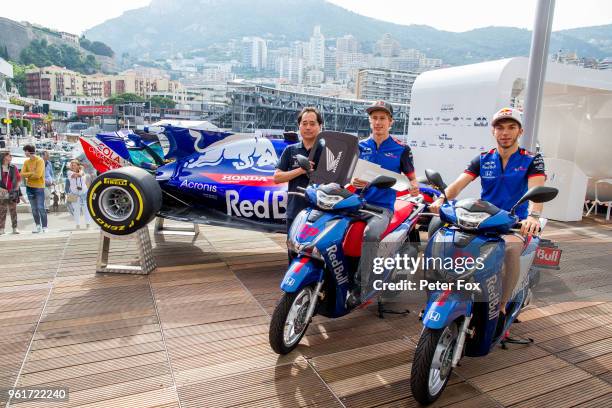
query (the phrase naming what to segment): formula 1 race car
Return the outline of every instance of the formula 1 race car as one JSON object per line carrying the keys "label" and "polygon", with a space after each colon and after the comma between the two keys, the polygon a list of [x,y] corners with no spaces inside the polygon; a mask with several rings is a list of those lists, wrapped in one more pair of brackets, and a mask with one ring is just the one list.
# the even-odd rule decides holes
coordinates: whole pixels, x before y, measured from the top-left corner
{"label": "formula 1 race car", "polygon": [[[222,131],[164,125],[135,132],[125,131],[98,134],[95,139],[81,139],[85,154],[100,174],[91,184],[88,193],[88,209],[93,219],[105,232],[115,235],[131,234],[148,223],[156,216],[183,221],[273,232],[284,232],[287,200],[286,184],[274,184],[273,175],[278,159],[287,145],[298,142],[297,133],[274,135],[234,134]],[[159,138],[167,139],[169,147],[164,155]]]}

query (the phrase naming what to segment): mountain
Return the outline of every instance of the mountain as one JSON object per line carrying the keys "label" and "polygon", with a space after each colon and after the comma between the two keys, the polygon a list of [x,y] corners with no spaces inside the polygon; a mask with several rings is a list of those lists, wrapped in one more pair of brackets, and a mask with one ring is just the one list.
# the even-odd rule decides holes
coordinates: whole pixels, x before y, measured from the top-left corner
{"label": "mountain", "polygon": [[[442,58],[446,63],[461,64],[529,54],[531,31],[508,27],[487,27],[460,33],[446,32],[422,25],[399,25],[363,16],[322,0],[153,0],[149,6],[125,12],[120,16],[96,26],[85,32],[88,39],[102,41],[110,45],[119,55],[125,51],[133,55],[149,54],[154,57],[167,57],[175,53],[205,48],[216,43],[222,43],[245,36],[257,36],[278,40],[308,40],[315,24],[321,25],[323,34],[329,39],[352,33],[367,49],[385,33],[389,33],[400,42],[403,48],[415,48],[424,52],[430,57]],[[560,49],[577,52],[581,56],[601,58],[612,55],[612,25],[559,31],[552,34],[550,50]]]}

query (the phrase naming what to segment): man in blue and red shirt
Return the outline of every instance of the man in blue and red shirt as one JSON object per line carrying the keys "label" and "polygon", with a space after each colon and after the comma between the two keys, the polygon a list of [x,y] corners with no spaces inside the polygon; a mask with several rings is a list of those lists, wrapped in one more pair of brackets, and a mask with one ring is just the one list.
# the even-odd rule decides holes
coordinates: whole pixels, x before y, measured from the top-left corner
{"label": "man in blue and red shirt", "polygon": [[[462,174],[446,188],[444,194],[448,200],[455,199],[464,188],[480,176],[482,189],[481,198],[508,212],[530,188],[544,185],[546,179],[544,161],[540,154],[533,154],[519,147],[519,138],[523,133],[521,112],[511,108],[503,108],[494,115],[492,122],[492,132],[497,142],[497,147],[481,154],[473,159]],[[506,253],[504,261],[505,269],[502,286],[503,292],[500,309],[504,314],[506,304],[516,285],[520,272],[519,260],[522,244],[517,237],[506,235]],[[521,220],[521,234],[526,237],[538,233],[540,226],[539,218],[543,207],[542,203],[529,202],[521,205],[516,209],[516,214]],[[443,196],[430,205],[430,211],[437,213],[444,200]]]}
{"label": "man in blue and red shirt", "polygon": [[[414,170],[412,153],[410,147],[389,135],[393,122],[393,107],[385,101],[376,101],[367,109],[372,135],[359,143],[360,154],[359,158],[379,165],[384,169],[406,175],[410,181],[410,192],[414,197],[420,193]],[[368,204],[374,205],[383,209],[381,216],[368,218],[364,234],[361,256],[358,270],[355,275],[355,284],[348,303],[353,304],[360,304],[361,286],[368,285],[370,274],[380,241],[380,237],[386,229],[393,215],[396,196],[396,191],[390,188],[382,188],[371,187],[365,193],[364,198]],[[354,178],[351,183],[356,189],[363,189],[368,183],[364,180]]]}

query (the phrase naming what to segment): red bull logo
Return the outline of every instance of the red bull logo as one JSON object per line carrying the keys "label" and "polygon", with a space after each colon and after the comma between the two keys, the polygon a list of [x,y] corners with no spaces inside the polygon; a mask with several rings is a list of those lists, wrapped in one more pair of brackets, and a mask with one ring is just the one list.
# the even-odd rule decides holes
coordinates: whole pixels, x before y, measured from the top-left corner
{"label": "red bull logo", "polygon": [[248,137],[246,138],[242,135],[235,135],[226,138],[218,142],[214,143],[202,151],[200,156],[196,159],[192,159],[184,166],[187,168],[198,168],[208,166],[216,166],[226,160],[231,162],[236,170],[255,169],[269,167],[265,170],[271,171],[270,167],[275,166],[278,160],[277,154],[271,141],[265,138],[257,137]]}
{"label": "red bull logo", "polygon": [[538,247],[534,261],[534,265],[541,267],[559,267],[560,261],[562,250],[557,248],[549,247]]}
{"label": "red bull logo", "polygon": [[227,215],[251,218],[270,219],[268,218],[281,219],[286,218],[287,195],[285,191],[273,191],[275,192],[266,191],[262,200],[251,201],[249,200],[241,200],[239,191],[234,190],[226,190],[226,201]]}

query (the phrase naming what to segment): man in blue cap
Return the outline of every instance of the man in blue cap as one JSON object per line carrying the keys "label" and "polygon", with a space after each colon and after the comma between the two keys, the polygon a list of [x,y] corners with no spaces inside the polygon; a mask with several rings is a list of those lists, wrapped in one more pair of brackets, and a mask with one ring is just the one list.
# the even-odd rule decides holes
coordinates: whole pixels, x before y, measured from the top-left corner
{"label": "man in blue cap", "polygon": [[[386,101],[378,100],[365,110],[368,114],[371,131],[371,136],[359,143],[360,159],[366,160],[379,165],[384,169],[406,175],[410,181],[410,193],[414,196],[419,195],[419,187],[415,176],[412,153],[410,147],[390,136],[390,131],[393,124],[393,107]],[[380,207],[384,212],[378,217],[372,217],[368,219],[364,234],[361,256],[358,269],[355,275],[354,286],[346,303],[352,306],[361,303],[361,294],[362,288],[369,287],[369,279],[382,235],[386,229],[393,215],[396,196],[396,191],[390,188],[380,189],[382,188],[371,187],[366,191],[364,198],[367,203]],[[363,189],[369,183],[356,177],[351,183],[356,189]]]}

